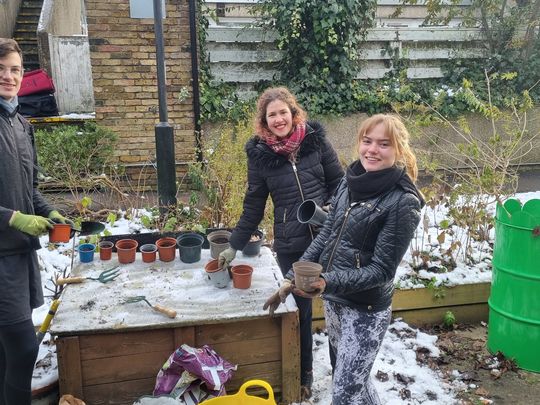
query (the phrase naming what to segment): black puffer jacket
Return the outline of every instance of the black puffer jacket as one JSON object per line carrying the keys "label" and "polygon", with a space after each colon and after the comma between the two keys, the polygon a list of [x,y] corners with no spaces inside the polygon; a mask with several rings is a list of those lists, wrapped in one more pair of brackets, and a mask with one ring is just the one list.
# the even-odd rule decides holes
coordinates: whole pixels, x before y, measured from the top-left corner
{"label": "black puffer jacket", "polygon": [[40,247],[38,238],[28,235],[10,227],[9,222],[14,210],[27,214],[35,214],[47,217],[52,209],[44,200],[37,187],[37,160],[35,151],[32,127],[22,116],[16,113],[10,114],[0,106],[0,243],[0,256],[7,256],[16,254],[27,253]]}
{"label": "black puffer jacket", "polygon": [[[245,195],[242,215],[230,239],[230,243],[233,248],[241,251],[262,220],[267,199],[270,194],[274,205],[274,251],[281,253],[303,252],[312,241],[309,225],[298,223],[297,216],[297,209],[304,199],[313,199],[320,205],[329,202],[344,173],[336,153],[326,138],[324,129],[319,123],[310,121],[307,125],[307,133],[299,149],[295,166],[285,156],[275,153],[268,145],[255,136],[248,141],[245,148],[248,158],[248,188]],[[296,167],[298,178],[295,174],[294,167]],[[302,187],[300,192],[298,181]]]}
{"label": "black puffer jacket", "polygon": [[[319,262],[323,267],[323,277],[327,284],[322,298],[363,310],[379,311],[390,307],[394,288],[393,281],[396,270],[409,245],[420,219],[420,212],[423,201],[421,196],[410,180],[401,179],[394,188],[385,194],[362,202],[350,202],[349,191],[345,179],[341,182],[332,203],[332,209],[322,230],[300,260]],[[287,276],[292,277],[291,271]]]}

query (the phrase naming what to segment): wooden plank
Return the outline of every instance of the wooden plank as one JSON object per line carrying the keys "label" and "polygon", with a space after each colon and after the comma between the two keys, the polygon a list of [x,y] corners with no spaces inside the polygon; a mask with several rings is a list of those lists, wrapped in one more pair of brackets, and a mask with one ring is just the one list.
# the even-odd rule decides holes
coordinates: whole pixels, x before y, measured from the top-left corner
{"label": "wooden plank", "polygon": [[227,343],[215,343],[210,346],[225,359],[234,364],[244,365],[249,364],[258,364],[273,361],[280,361],[281,357],[281,344],[280,340],[273,337],[268,337],[270,338],[260,339],[239,341]]}
{"label": "wooden plank", "polygon": [[231,47],[227,50],[209,50],[209,59],[211,63],[224,62],[246,63],[267,62],[276,62],[282,59],[283,51],[275,50],[239,50]]}
{"label": "wooden plank", "polygon": [[186,344],[193,347],[197,346],[196,343],[196,334],[195,327],[185,327],[181,328],[174,328],[174,349],[180,348],[182,344]]}
{"label": "wooden plank", "polygon": [[271,81],[275,77],[279,77],[280,71],[273,69],[266,69],[259,65],[250,64],[252,65],[245,64],[237,65],[220,63],[222,64],[212,64],[211,69],[212,73],[217,80],[222,80],[228,82],[254,83],[260,80],[267,80]]}
{"label": "wooden plank", "polygon": [[209,26],[207,30],[207,36],[206,38],[207,42],[243,42],[247,43],[256,42],[274,42],[277,38],[277,33],[273,32],[263,31],[263,29],[243,27],[231,27]]}
{"label": "wooden plank", "polygon": [[118,382],[88,386],[84,387],[84,396],[78,396],[83,399],[87,405],[132,405],[134,401],[144,395],[152,395],[153,389],[155,385],[155,377],[151,378]]}
{"label": "wooden plank", "polygon": [[160,369],[172,352],[172,350],[160,352],[142,353],[104,359],[94,359],[81,362],[82,375],[84,375],[84,385],[93,385],[155,377]]}
{"label": "wooden plank", "polygon": [[[284,51],[274,50],[244,50],[233,47],[227,49],[211,50],[208,51],[210,63],[226,62],[239,63],[273,63],[281,60]],[[427,49],[409,48],[403,47],[402,52],[402,57],[409,60],[419,61],[420,60],[445,60],[455,58],[482,58],[487,56],[487,50],[483,49],[463,49],[457,48]],[[383,48],[375,49],[361,49],[360,60],[372,60],[376,61],[381,60],[390,60],[391,56]]]}
{"label": "wooden plank", "polygon": [[282,368],[282,378],[281,382],[282,390],[282,400],[286,403],[299,402],[300,396],[300,347],[299,328],[298,313],[288,313],[281,316],[282,324],[281,330],[282,334],[281,344],[282,344],[281,364]]}
{"label": "wooden plank", "polygon": [[[392,306],[394,318],[401,317],[407,322],[413,325],[420,325],[441,322],[446,311],[452,311],[459,322],[470,322],[487,321],[488,311],[487,301],[489,297],[491,287],[491,283],[479,283],[450,287],[443,290],[444,296],[435,297],[433,290],[424,288],[420,289],[396,290],[393,297]],[[313,331],[323,330],[325,326],[323,303],[319,297],[313,300]]]}
{"label": "wooden plank", "polygon": [[457,323],[477,323],[481,321],[488,322],[489,308],[487,303],[478,303],[480,304],[461,305],[442,307],[427,308],[410,310],[393,311],[392,316],[395,318],[403,318],[404,321],[411,325],[418,326],[429,324],[441,324],[446,311],[450,311],[454,314]]}
{"label": "wooden plank", "polygon": [[393,311],[407,310],[411,309],[422,308],[443,307],[455,305],[463,305],[487,302],[490,293],[491,283],[481,283],[477,284],[460,285],[443,289],[441,292],[443,295],[439,297],[435,296],[433,290],[427,288],[411,290],[396,290],[392,302]]}
{"label": "wooden plank", "polygon": [[243,365],[238,367],[237,371],[235,371],[231,380],[226,385],[227,392],[236,392],[244,382],[254,379],[260,379],[269,383],[275,392],[282,392],[281,367],[281,362],[269,362],[259,364]]}
{"label": "wooden plank", "polygon": [[[366,39],[367,42],[376,41],[398,41],[439,42],[449,42],[483,41],[484,37],[480,29],[476,28],[450,27],[377,27],[369,30]],[[272,31],[264,31],[260,28],[248,27],[232,27],[210,26],[207,31],[207,42],[242,42],[246,43],[259,42],[274,42],[277,38],[277,33]]]}
{"label": "wooden plank", "polygon": [[249,321],[236,322],[225,324],[203,325],[198,326],[196,332],[196,341],[199,346],[203,344],[213,345],[218,343],[233,342],[241,342],[247,340],[251,340],[260,339],[268,337],[281,337],[281,330],[280,319],[268,317]]}
{"label": "wooden plank", "polygon": [[103,358],[116,357],[141,353],[148,353],[168,351],[172,352],[175,347],[171,330],[160,329],[158,330],[148,330],[136,332],[131,332],[110,334],[84,335],[80,336],[80,356],[83,361]]}
{"label": "wooden plank", "polygon": [[59,391],[60,395],[67,394],[71,394],[80,398],[83,394],[83,385],[81,367],[81,363],[78,337],[65,337],[56,339],[57,356],[59,377]]}
{"label": "wooden plank", "polygon": [[60,91],[56,92],[56,97],[59,110],[61,114],[66,113],[82,113],[94,110],[94,96],[92,80],[92,72],[90,60],[90,49],[87,35],[69,36],[55,36],[49,35],[49,41],[52,75],[56,86]]}

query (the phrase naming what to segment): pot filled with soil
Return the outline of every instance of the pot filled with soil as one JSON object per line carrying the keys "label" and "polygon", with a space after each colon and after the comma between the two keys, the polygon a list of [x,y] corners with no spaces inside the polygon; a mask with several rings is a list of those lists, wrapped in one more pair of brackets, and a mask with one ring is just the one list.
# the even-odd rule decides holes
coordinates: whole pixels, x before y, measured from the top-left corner
{"label": "pot filled with soil", "polygon": [[211,256],[214,260],[218,258],[220,253],[229,247],[229,240],[231,235],[231,231],[221,230],[217,230],[208,234],[207,238],[209,242]]}

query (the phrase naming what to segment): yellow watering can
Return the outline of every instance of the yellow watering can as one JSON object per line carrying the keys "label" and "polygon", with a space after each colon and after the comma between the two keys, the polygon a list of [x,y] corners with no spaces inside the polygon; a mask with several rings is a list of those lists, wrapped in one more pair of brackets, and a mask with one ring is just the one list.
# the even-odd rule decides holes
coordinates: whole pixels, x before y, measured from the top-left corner
{"label": "yellow watering can", "polygon": [[[244,383],[236,394],[218,397],[203,402],[199,405],[276,405],[272,388],[268,383],[262,380],[251,380]],[[268,399],[261,398],[247,394],[246,391],[248,388],[255,386],[263,386],[268,392]]]}

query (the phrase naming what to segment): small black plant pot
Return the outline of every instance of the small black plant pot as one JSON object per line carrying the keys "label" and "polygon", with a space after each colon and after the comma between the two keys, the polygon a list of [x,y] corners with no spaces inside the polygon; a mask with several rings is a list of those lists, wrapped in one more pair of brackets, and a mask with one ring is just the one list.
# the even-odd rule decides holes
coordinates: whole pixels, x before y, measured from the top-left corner
{"label": "small black plant pot", "polygon": [[246,256],[255,256],[259,255],[260,251],[260,249],[264,241],[264,233],[260,230],[258,230],[253,233],[252,237],[256,236],[260,239],[253,241],[249,241],[246,245],[242,251],[243,255]]}

